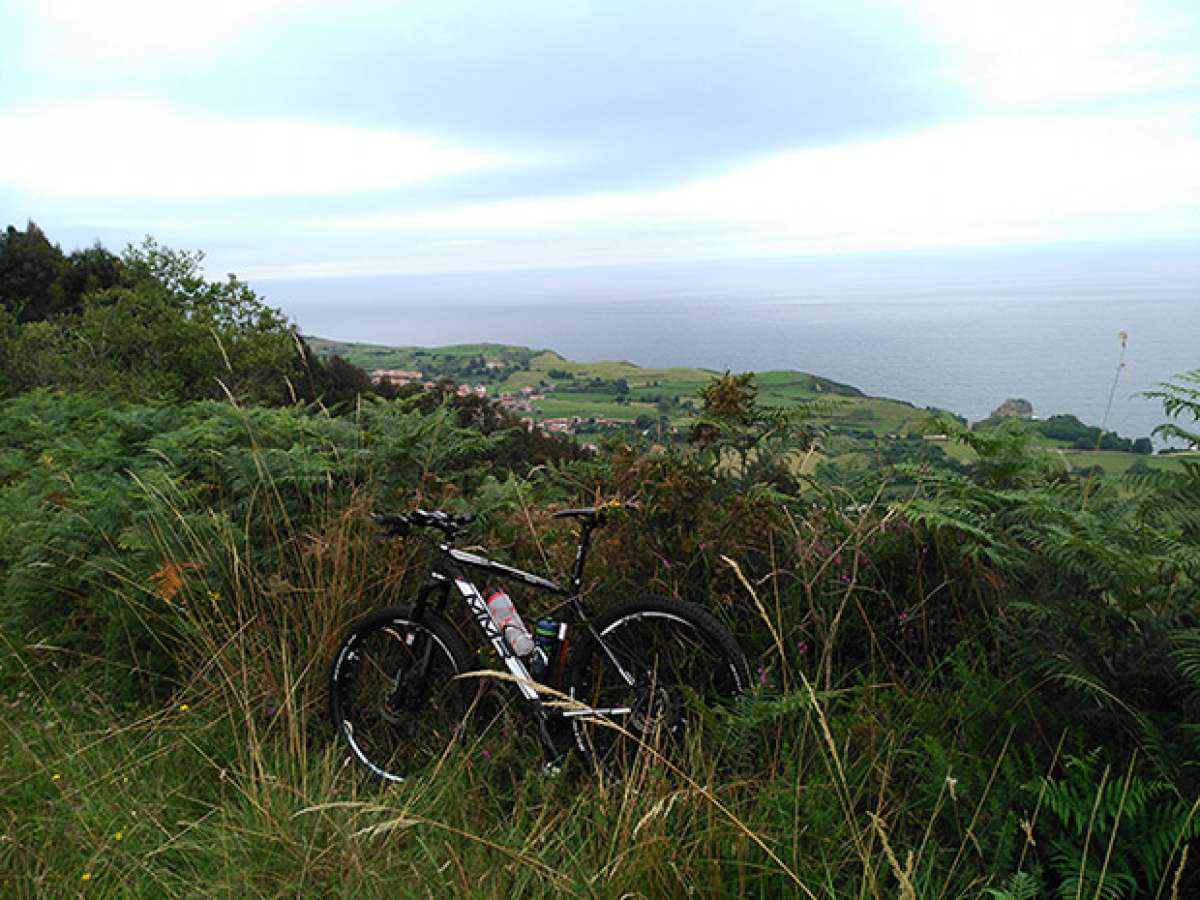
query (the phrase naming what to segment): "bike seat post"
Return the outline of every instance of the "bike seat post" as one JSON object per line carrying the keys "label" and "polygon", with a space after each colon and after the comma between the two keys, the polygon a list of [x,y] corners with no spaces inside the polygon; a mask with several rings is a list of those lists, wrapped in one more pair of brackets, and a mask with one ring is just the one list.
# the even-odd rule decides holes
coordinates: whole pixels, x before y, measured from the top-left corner
{"label": "bike seat post", "polygon": [[573,595],[579,595],[582,583],[582,577],[587,555],[590,548],[591,533],[597,524],[593,518],[588,517],[581,520],[581,530],[575,558],[570,579],[570,590]]}

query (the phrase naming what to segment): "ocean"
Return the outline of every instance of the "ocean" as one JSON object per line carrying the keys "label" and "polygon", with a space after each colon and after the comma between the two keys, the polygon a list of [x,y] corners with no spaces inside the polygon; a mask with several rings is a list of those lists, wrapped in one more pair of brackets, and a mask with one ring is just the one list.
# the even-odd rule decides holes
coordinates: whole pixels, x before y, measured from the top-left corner
{"label": "ocean", "polygon": [[1174,374],[1200,367],[1200,240],[801,257],[785,259],[377,277],[251,281],[258,292],[293,318],[303,333],[334,339],[397,345],[435,345],[488,341],[553,349],[575,360],[623,359],[645,366],[687,365],[717,370],[800,369],[857,386],[869,393],[952,410],[974,420],[984,417],[1008,397],[1029,399],[1038,417],[1071,412],[1092,425],[1107,419],[1108,427],[1132,438],[1147,434],[1164,419],[1158,404],[1139,395]]}

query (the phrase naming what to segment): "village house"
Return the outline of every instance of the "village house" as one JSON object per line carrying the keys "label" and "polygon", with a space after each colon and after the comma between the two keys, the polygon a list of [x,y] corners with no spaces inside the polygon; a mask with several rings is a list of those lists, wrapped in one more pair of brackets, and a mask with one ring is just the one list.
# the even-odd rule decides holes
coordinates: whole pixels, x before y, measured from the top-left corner
{"label": "village house", "polygon": [[389,383],[395,385],[405,385],[422,381],[423,376],[420,371],[409,370],[385,369],[381,368],[372,371],[370,375],[371,382],[375,384]]}

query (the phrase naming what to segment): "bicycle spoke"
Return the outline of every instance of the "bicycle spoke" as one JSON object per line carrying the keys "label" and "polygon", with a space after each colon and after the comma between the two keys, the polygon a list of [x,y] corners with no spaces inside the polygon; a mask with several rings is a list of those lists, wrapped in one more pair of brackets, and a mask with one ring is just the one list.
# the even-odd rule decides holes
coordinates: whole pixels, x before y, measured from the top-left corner
{"label": "bicycle spoke", "polygon": [[698,613],[667,601],[633,602],[630,611],[614,616],[614,621],[599,629],[600,640],[592,647],[588,659],[573,674],[572,690],[576,700],[588,706],[570,714],[580,747],[607,770],[627,766],[645,746],[663,748],[682,733],[699,712],[698,705],[706,699],[730,695],[742,687],[738,666],[742,662],[735,644],[721,637],[720,625]]}
{"label": "bicycle spoke", "polygon": [[380,621],[365,621],[352,652],[344,654],[342,666],[335,668],[332,699],[337,723],[355,756],[381,777],[398,781],[437,758],[460,733],[475,687],[455,677],[469,667],[460,640],[447,633],[449,625],[439,624],[436,631],[415,622],[396,628],[395,616],[384,615]]}

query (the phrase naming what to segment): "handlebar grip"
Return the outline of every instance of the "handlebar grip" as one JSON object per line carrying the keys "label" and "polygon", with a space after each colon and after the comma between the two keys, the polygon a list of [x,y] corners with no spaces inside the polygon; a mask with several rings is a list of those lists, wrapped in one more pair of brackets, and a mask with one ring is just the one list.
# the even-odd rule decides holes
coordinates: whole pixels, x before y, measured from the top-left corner
{"label": "handlebar grip", "polygon": [[410,521],[404,514],[372,514],[371,517],[374,522],[382,528],[387,529],[391,534],[405,535],[410,534],[412,525]]}
{"label": "handlebar grip", "polygon": [[439,510],[432,511],[421,509],[416,509],[407,513],[399,514],[372,514],[371,518],[381,527],[387,529],[393,534],[408,535],[414,527],[439,529],[449,537],[453,537],[455,533],[475,520],[475,515],[470,513],[458,517]]}

